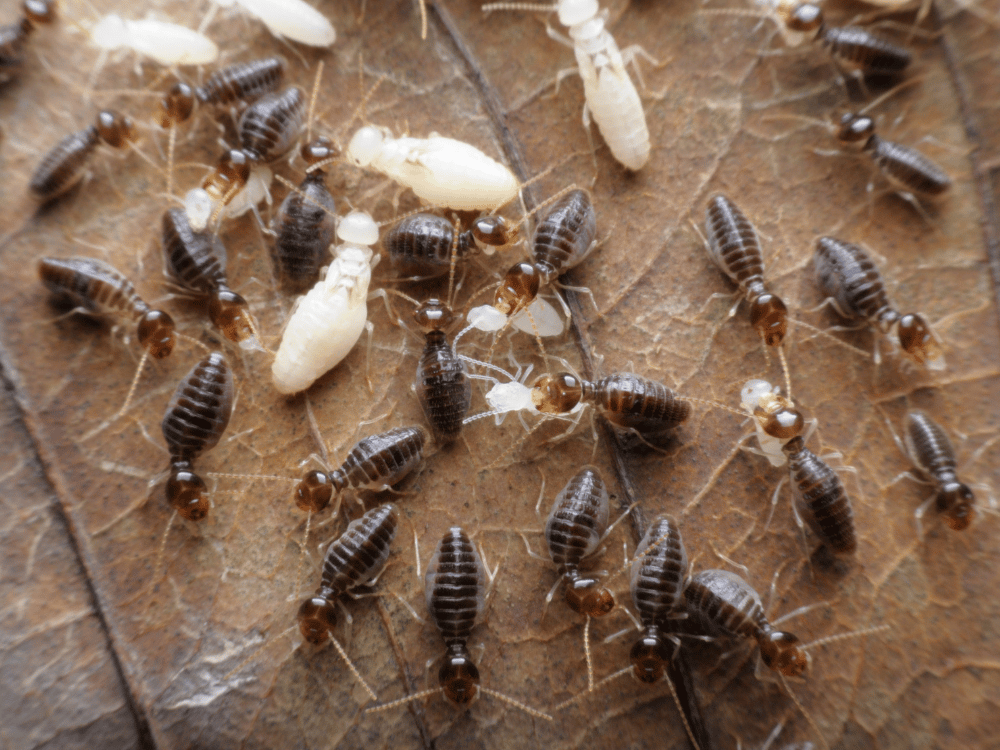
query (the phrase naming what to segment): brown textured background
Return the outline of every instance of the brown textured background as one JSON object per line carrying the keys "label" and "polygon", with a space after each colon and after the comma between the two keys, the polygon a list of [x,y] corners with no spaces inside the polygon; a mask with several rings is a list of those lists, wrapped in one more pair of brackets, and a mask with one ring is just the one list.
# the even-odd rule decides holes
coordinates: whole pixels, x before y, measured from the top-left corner
{"label": "brown textured background", "polygon": [[[810,676],[792,687],[830,746],[860,748],[1000,748],[999,522],[982,517],[964,534],[951,533],[929,513],[925,543],[916,541],[912,513],[927,491],[909,481],[886,487],[908,465],[891,441],[883,416],[897,426],[907,406],[926,408],[954,436],[961,463],[986,446],[966,478],[999,489],[1000,351],[996,293],[1000,254],[995,195],[1000,164],[997,31],[995,1],[953,16],[940,39],[915,41],[914,85],[877,108],[883,135],[921,148],[950,172],[955,185],[928,225],[895,196],[866,200],[871,165],[862,158],[816,156],[811,148],[834,148],[824,131],[773,117],[786,112],[820,118],[847,104],[820,50],[758,57],[766,33],[748,19],[697,18],[697,2],[611,2],[611,28],[621,47],[638,43],[667,65],[643,68],[653,157],[640,175],[625,175],[596,135],[599,176],[593,190],[604,245],[569,277],[594,291],[598,312],[584,298],[578,308],[583,342],[602,374],[632,368],[693,396],[737,404],[740,385],[751,376],[781,377],[775,361],[767,365],[741,310],[729,321],[721,299],[699,312],[711,293],[731,291],[690,228],[716,190],[735,198],[764,235],[773,286],[797,312],[820,302],[808,268],[813,237],[828,232],[875,248],[900,310],[922,310],[933,320],[964,310],[945,330],[949,369],[936,380],[891,362],[879,370],[826,340],[800,341],[790,351],[796,400],[820,422],[818,444],[858,468],[862,493],[848,477],[861,539],[856,564],[840,574],[809,566],[785,496],[762,539],[771,491],[782,474],[754,456],[737,455],[699,504],[686,507],[745,430],[732,414],[699,409],[666,454],[619,452],[587,427],[555,447],[528,441],[495,470],[481,470],[524,433],[516,420],[474,423],[454,448],[434,456],[397,501],[406,519],[380,587],[423,609],[423,593],[412,572],[414,529],[424,562],[448,525],[475,530],[491,562],[501,562],[497,593],[472,642],[487,685],[544,709],[586,688],[581,623],[558,599],[540,619],[554,570],[526,555],[518,530],[540,545],[533,508],[545,476],[545,507],[581,463],[599,463],[617,497],[633,496],[647,513],[676,513],[697,568],[725,567],[717,552],[745,565],[762,594],[780,566],[775,615],[818,601],[830,603],[787,624],[805,640],[884,623],[890,631],[817,649]],[[282,633],[319,575],[316,545],[341,529],[341,520],[314,530],[295,594],[303,517],[274,483],[222,480],[207,522],[175,525],[166,543],[163,571],[154,581],[155,552],[170,514],[159,486],[146,485],[167,463],[158,426],[166,401],[196,355],[183,345],[169,361],[148,368],[129,417],[90,438],[84,437],[120,406],[135,366],[135,349],[79,317],[59,321],[35,275],[36,257],[98,254],[127,272],[147,299],[163,301],[193,336],[203,331],[200,306],[167,299],[159,271],[158,219],[167,206],[163,177],[135,156],[99,153],[88,185],[37,213],[25,187],[42,153],[66,133],[90,121],[98,103],[119,106],[145,122],[149,96],[103,94],[86,106],[79,89],[96,57],[70,23],[88,12],[84,3],[65,3],[61,21],[32,38],[25,72],[0,92],[2,128],[0,345],[3,367],[0,554],[0,748],[683,747],[687,742],[668,691],[624,679],[549,725],[486,698],[461,714],[437,698],[373,716],[362,714],[363,693],[332,650],[297,649]],[[338,31],[338,43],[324,55],[300,48],[309,68],[254,22],[224,11],[209,30],[232,61],[280,51],[292,62],[290,80],[308,88],[316,59],[327,60],[320,98],[321,129],[341,136],[364,88],[387,76],[366,110],[369,121],[420,136],[434,131],[468,141],[532,175],[588,144],[580,122],[582,86],[571,76],[552,98],[554,75],[574,61],[532,14],[481,15],[478,1],[446,0],[432,9],[429,39],[420,42],[418,6],[409,0],[361,3],[322,2]],[[419,344],[374,304],[373,394],[365,387],[363,345],[308,395],[334,462],[362,435],[422,419],[410,386]],[[781,741],[822,740],[778,685],[756,680],[749,648],[690,647],[695,694],[714,748],[757,747],[779,720],[787,723]],[[304,398],[286,399],[271,391],[266,357],[231,354],[240,395],[226,440],[198,462],[200,471],[295,474],[313,451]],[[442,654],[440,637],[390,597],[348,603],[354,622],[349,652],[383,701],[429,686],[425,662]],[[226,225],[232,284],[249,299],[268,337],[276,336],[290,300],[272,288],[264,241],[251,219]],[[380,219],[392,217],[391,190],[376,193],[381,180],[345,166],[332,170],[330,187]],[[186,190],[217,155],[216,129],[203,114],[190,141],[181,132],[177,183]],[[533,187],[536,201],[574,180],[588,185],[594,170],[587,155],[570,161]],[[129,55],[100,74],[98,89],[139,88],[157,74],[149,65],[139,79]],[[504,257],[473,265],[458,296],[460,304],[514,260]],[[632,635],[594,649],[598,678],[624,665]],[[630,531],[624,524],[610,540],[602,565],[617,566]],[[583,368],[580,345],[569,336],[548,349]],[[621,614],[593,627],[595,641],[628,624]],[[533,342],[521,334],[513,342],[518,362],[533,361]],[[199,13],[162,3],[171,18],[197,25]],[[836,4],[827,13],[841,23],[866,6]],[[833,324],[826,314],[799,313],[814,325]],[[872,337],[858,332],[846,340],[868,350]],[[154,133],[140,147],[159,160]],[[359,420],[388,414],[378,424],[356,430]],[[624,576],[615,589],[628,600]]]}

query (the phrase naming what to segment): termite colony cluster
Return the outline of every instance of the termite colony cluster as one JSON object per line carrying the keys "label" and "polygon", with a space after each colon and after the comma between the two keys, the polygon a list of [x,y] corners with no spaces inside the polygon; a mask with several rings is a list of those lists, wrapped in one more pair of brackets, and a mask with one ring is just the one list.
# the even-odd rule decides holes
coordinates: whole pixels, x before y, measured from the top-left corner
{"label": "termite colony cluster", "polygon": [[[898,669],[900,645],[915,637],[895,618],[895,572],[904,562],[982,554],[993,532],[996,409],[960,434],[949,413],[958,387],[996,396],[996,335],[976,332],[992,314],[967,292],[987,282],[977,238],[969,240],[972,186],[956,179],[966,157],[937,145],[942,165],[892,131],[889,114],[910,110],[902,132],[916,132],[941,66],[918,6],[880,27],[852,24],[845,9],[780,0],[744,7],[653,8],[634,2],[617,22],[657,48],[617,47],[597,0],[561,0],[558,5],[437,3],[421,25],[422,4],[265,2],[212,3],[185,28],[164,19],[78,18],[83,6],[24,0],[24,19],[4,32],[0,69],[26,98],[46,75],[89,117],[44,154],[22,155],[24,224],[5,238],[6,264],[20,252],[44,283],[23,288],[18,305],[48,319],[47,295],[79,314],[18,329],[9,345],[25,372],[48,345],[60,348],[69,376],[24,388],[79,482],[68,505],[106,619],[129,646],[126,668],[155,732],[186,746],[199,735],[208,746],[597,746],[632,730],[660,746],[743,747],[805,739],[825,748],[860,726],[873,733],[890,719],[852,709],[866,700],[860,674]],[[558,65],[519,81],[522,65],[501,42],[554,46],[544,59],[567,62],[556,42],[572,48],[581,82],[550,96]],[[685,27],[675,49],[659,44],[653,20]],[[70,31],[97,47],[61,51],[51,39]],[[763,713],[743,727],[722,698]],[[87,319],[109,318],[123,345]],[[648,80],[637,87],[626,65],[642,63]],[[895,480],[910,466],[920,492]]]}

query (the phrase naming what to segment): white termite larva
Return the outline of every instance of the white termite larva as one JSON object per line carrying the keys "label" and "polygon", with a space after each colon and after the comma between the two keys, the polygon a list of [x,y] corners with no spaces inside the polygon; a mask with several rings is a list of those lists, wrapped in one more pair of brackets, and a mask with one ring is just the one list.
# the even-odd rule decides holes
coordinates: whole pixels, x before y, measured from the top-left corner
{"label": "white termite larva", "polygon": [[550,29],[548,34],[558,41],[568,42],[573,47],[584,89],[585,99],[583,122],[587,129],[592,117],[616,160],[630,170],[637,171],[648,162],[651,150],[650,139],[644,111],[639,95],[625,68],[625,60],[614,39],[605,27],[607,12],[600,10],[597,0],[559,0],[555,6],[534,6],[515,3],[496,3],[483,6],[484,11],[509,9],[516,10],[557,10],[560,22],[568,28],[570,40],[566,40]]}
{"label": "white termite larva", "polygon": [[214,0],[215,5],[228,8],[236,5],[262,22],[274,36],[310,46],[317,47],[331,47],[336,40],[336,31],[329,19],[304,0]]}
{"label": "white termite larva", "polygon": [[215,62],[219,53],[218,47],[211,39],[196,31],[177,24],[149,19],[133,21],[124,19],[116,14],[109,14],[92,26],[88,33],[92,44],[106,53],[126,48],[149,58],[162,65],[202,65]]}
{"label": "white termite larva", "polygon": [[288,319],[272,368],[272,379],[277,391],[287,394],[303,391],[347,356],[358,340],[367,324],[367,298],[372,270],[379,257],[370,248],[378,242],[378,226],[366,212],[352,212],[340,221],[336,235],[343,241],[333,249],[334,258],[325,275],[306,295],[299,298]]}
{"label": "white termite larva", "polygon": [[469,144],[435,134],[425,139],[408,137],[394,138],[388,129],[374,126],[364,126],[355,133],[347,147],[347,157],[355,166],[370,168],[413,190],[417,196],[435,205],[460,210],[493,211],[518,197],[520,185],[514,174],[506,167]]}

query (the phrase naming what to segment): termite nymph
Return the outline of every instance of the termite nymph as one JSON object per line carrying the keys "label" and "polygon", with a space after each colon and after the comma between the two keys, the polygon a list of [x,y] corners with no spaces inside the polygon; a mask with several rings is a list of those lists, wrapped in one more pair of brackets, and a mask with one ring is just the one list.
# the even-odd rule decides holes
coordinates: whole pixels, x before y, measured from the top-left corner
{"label": "termite nymph", "polygon": [[423,452],[429,436],[421,426],[410,426],[395,429],[361,439],[350,451],[340,467],[330,472],[310,471],[297,485],[294,492],[295,503],[302,511],[319,512],[328,506],[334,495],[348,488],[359,489],[369,488],[377,490],[386,489],[399,482],[417,467],[423,458]]}
{"label": "termite nymph", "polygon": [[[886,336],[896,335],[900,348],[908,357],[932,370],[944,370],[946,365],[942,350],[928,322],[918,313],[900,314],[890,302],[881,274],[867,252],[860,246],[831,237],[820,237],[817,241],[814,261],[817,284],[839,315],[850,320],[866,320]],[[876,344],[876,363],[878,349]]]}
{"label": "termite nymph", "polygon": [[450,271],[453,245],[455,257],[461,259],[477,251],[490,255],[498,248],[508,245],[515,241],[519,233],[519,227],[501,216],[493,215],[480,216],[473,221],[470,228],[459,232],[456,242],[454,224],[446,218],[427,213],[416,213],[394,224],[383,236],[383,245],[392,266],[400,276],[413,280],[420,280],[442,276]]}
{"label": "termite nymph", "polygon": [[[923,411],[911,410],[905,416],[903,437],[908,455],[920,471],[932,481],[936,489],[932,499],[950,529],[957,531],[964,530],[970,525],[975,504],[975,496],[970,488],[958,480],[956,469],[957,464],[954,449],[945,431]],[[918,517],[923,514],[921,507]]]}
{"label": "termite nymph", "polygon": [[279,92],[268,93],[255,100],[243,113],[238,124],[238,136],[241,148],[253,162],[269,161],[288,151],[299,137],[305,122],[307,101],[302,89],[296,86],[291,86]]}
{"label": "termite nymph", "polygon": [[773,387],[766,380],[756,379],[747,382],[741,390],[741,406],[753,419],[760,448],[774,467],[786,464],[786,458],[781,448],[791,439],[802,435],[805,425],[805,418],[792,401],[781,395],[778,387]]}
{"label": "termite nymph", "polygon": [[806,447],[802,437],[795,436],[781,447],[788,460],[790,480],[797,519],[803,519],[830,552],[840,557],[853,555],[857,549],[857,539],[852,505],[841,480],[835,471],[821,458]]}
{"label": "termite nymph", "polygon": [[767,346],[775,347],[781,345],[787,332],[787,307],[779,297],[767,291],[763,278],[763,259],[758,235],[752,223],[735,204],[723,195],[717,195],[710,200],[706,212],[705,225],[710,255],[720,269],[736,283],[750,306],[750,323]]}
{"label": "termite nymph", "polygon": [[416,392],[424,413],[431,425],[436,442],[441,445],[453,442],[459,435],[471,403],[471,384],[465,363],[457,354],[447,339],[445,331],[457,318],[448,306],[439,300],[431,299],[420,305],[414,313],[414,319],[425,331],[425,345],[418,364],[415,380]]}
{"label": "termite nymph", "polygon": [[57,197],[71,189],[84,175],[91,156],[101,143],[120,150],[136,140],[135,127],[129,117],[112,110],[103,110],[98,113],[95,124],[67,136],[48,152],[36,170],[29,184],[30,190],[40,200],[47,201]]}
{"label": "termite nymph", "polygon": [[205,482],[193,471],[193,461],[218,443],[230,420],[234,396],[234,386],[232,372],[222,354],[213,352],[198,362],[180,382],[167,407],[161,426],[162,432],[170,453],[170,474],[166,486],[166,497],[171,506],[185,519],[199,522],[207,516],[209,508]]}
{"label": "termite nymph", "polygon": [[325,554],[321,582],[315,594],[301,603],[296,616],[303,639],[318,647],[328,640],[337,620],[336,608],[337,600],[351,589],[366,584],[379,575],[389,557],[391,544],[395,536],[398,524],[398,514],[395,505],[385,504],[371,510],[349,524],[344,533],[330,545]]}

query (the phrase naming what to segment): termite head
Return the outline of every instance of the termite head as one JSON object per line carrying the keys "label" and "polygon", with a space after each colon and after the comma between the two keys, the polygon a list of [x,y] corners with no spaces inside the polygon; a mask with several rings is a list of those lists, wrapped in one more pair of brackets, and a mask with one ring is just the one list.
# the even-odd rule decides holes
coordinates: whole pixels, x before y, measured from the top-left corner
{"label": "termite head", "polygon": [[758,639],[761,655],[765,665],[787,677],[799,677],[807,670],[809,664],[808,654],[799,646],[800,640],[793,634],[782,631],[771,630],[762,634]]}
{"label": "termite head", "polygon": [[782,396],[765,380],[751,380],[745,384],[741,392],[742,406],[752,415],[759,426],[766,434],[781,440],[786,440],[801,435],[805,422],[803,415],[795,408],[793,403]]}
{"label": "termite head", "polygon": [[785,304],[778,296],[769,293],[765,293],[758,296],[750,303],[750,323],[768,346],[775,347],[781,344],[787,332],[787,308]]}
{"label": "termite head", "polygon": [[115,50],[127,46],[129,34],[124,21],[121,16],[112,13],[107,15],[89,29],[89,35],[92,43],[97,47],[103,50]]}
{"label": "termite head", "polygon": [[112,110],[103,110],[98,113],[96,121],[96,128],[101,139],[110,146],[116,148],[122,148],[129,142],[134,141],[136,137],[134,125],[130,118],[123,114]]}
{"label": "termite head", "polygon": [[458,706],[464,706],[468,704],[477,696],[480,679],[479,670],[473,662],[464,645],[457,643],[451,643],[448,647],[443,663],[439,671],[439,682],[447,699]]}
{"label": "termite head", "polygon": [[209,316],[213,323],[226,338],[234,343],[239,344],[241,348],[248,349],[259,347],[251,320],[247,302],[241,295],[227,288],[221,288],[212,297],[209,304]]}
{"label": "termite head", "polygon": [[515,265],[506,274],[495,295],[494,307],[500,312],[509,316],[528,306],[536,297],[540,286],[541,276],[538,270],[534,265],[522,262]]}
{"label": "termite head", "polygon": [[846,113],[841,118],[835,129],[835,137],[843,143],[852,143],[866,141],[875,133],[875,123],[874,119],[866,115],[851,113]]}
{"label": "termite head", "polygon": [[440,300],[432,298],[421,304],[414,312],[414,320],[427,332],[444,330],[454,322],[456,317],[451,308]]}
{"label": "termite head", "polygon": [[820,6],[810,3],[801,3],[779,11],[786,26],[790,31],[801,32],[816,32],[823,24],[823,14]]}
{"label": "termite head", "polygon": [[321,471],[310,471],[299,483],[296,487],[294,495],[295,503],[298,508],[307,512],[320,512],[328,506],[333,496],[334,488],[330,475]]}
{"label": "termite head", "polygon": [[971,521],[975,498],[970,488],[961,482],[953,481],[944,484],[941,488],[936,500],[937,507],[943,516],[946,524],[953,530],[961,531],[967,528]]}
{"label": "termite head", "polygon": [[297,616],[300,631],[304,639],[310,643],[317,646],[324,644],[329,637],[329,633],[336,624],[337,618],[335,604],[327,595],[333,593],[322,589],[316,595],[306,600],[300,605]]}
{"label": "termite head", "polygon": [[933,370],[943,370],[946,366],[942,350],[934,336],[930,326],[921,315],[913,313],[901,316],[897,325],[897,333],[900,345],[904,352],[919,363]]}
{"label": "termite head", "polygon": [[655,629],[649,628],[633,646],[630,652],[630,660],[633,666],[635,677],[645,683],[655,683],[664,676],[665,666],[671,654],[665,641]]}
{"label": "termite head", "polygon": [[138,338],[140,343],[154,359],[161,359],[170,355],[176,342],[175,325],[171,316],[164,311],[156,310],[149,310],[141,319],[138,325]]}
{"label": "termite head", "polygon": [[575,612],[598,618],[610,613],[615,608],[615,600],[613,594],[607,589],[602,586],[599,579],[587,577],[577,577],[566,583],[565,599],[568,606]]}
{"label": "termite head", "polygon": [[320,136],[301,146],[300,154],[305,163],[310,166],[327,163],[339,157],[342,152],[338,145],[331,139],[325,136]]}
{"label": "termite head", "polygon": [[503,216],[491,215],[479,216],[472,224],[471,231],[477,247],[487,254],[491,254],[496,248],[508,245],[516,240],[520,233],[519,224],[513,224]]}
{"label": "termite head", "polygon": [[161,128],[168,128],[186,120],[190,118],[193,112],[196,101],[194,91],[189,85],[183,82],[176,82],[158,103],[153,115],[155,121]]}
{"label": "termite head", "polygon": [[347,157],[355,166],[366,167],[374,161],[383,148],[387,132],[375,126],[365,126],[358,130],[347,145]]}
{"label": "termite head", "polygon": [[598,0],[559,0],[557,7],[558,15],[560,23],[567,27],[576,25],[584,22],[594,17],[598,14],[599,10]]}
{"label": "termite head", "polygon": [[171,475],[166,484],[166,497],[169,503],[183,518],[193,521],[201,521],[208,515],[209,505],[206,495],[206,486],[203,480],[190,469],[190,465],[185,462],[179,462],[174,464]]}
{"label": "termite head", "polygon": [[566,372],[553,375],[543,375],[535,382],[531,392],[532,405],[540,412],[551,414],[565,414],[570,412],[580,403],[583,393],[581,381],[575,376]]}
{"label": "termite head", "polygon": [[246,185],[250,177],[253,163],[249,155],[241,149],[230,149],[220,159],[212,173],[203,181],[202,188],[215,200],[225,199],[227,203],[237,191]]}
{"label": "termite head", "polygon": [[353,211],[341,219],[337,228],[337,236],[345,243],[361,246],[369,247],[374,245],[378,242],[379,234],[378,226],[368,213],[357,211]]}
{"label": "termite head", "polygon": [[51,23],[55,18],[55,4],[54,0],[24,0],[23,5],[23,11],[26,19],[31,23]]}

